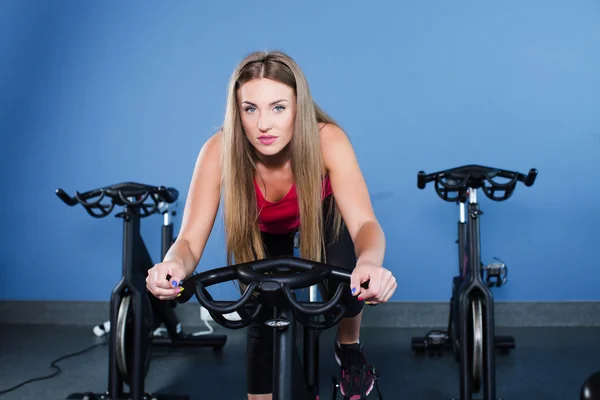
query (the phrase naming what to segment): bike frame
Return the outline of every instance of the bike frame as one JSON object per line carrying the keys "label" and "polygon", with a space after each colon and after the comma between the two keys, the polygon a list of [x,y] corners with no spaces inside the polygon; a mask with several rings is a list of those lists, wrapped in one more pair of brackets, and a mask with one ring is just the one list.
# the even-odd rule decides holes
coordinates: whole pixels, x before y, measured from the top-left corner
{"label": "bike frame", "polygon": [[479,217],[481,213],[477,199],[477,190],[473,188],[468,188],[467,216],[463,215],[465,206],[461,202],[461,212],[459,226],[459,255],[462,249],[463,255],[459,256],[463,267],[461,272],[462,280],[459,290],[458,306],[459,310],[460,338],[460,387],[461,399],[472,399],[472,377],[469,369],[471,354],[467,345],[470,325],[469,317],[472,317],[471,302],[477,298],[481,299],[483,310],[483,368],[483,388],[485,400],[496,400],[495,369],[495,330],[493,294],[482,278],[481,265],[480,238],[480,230]]}
{"label": "bike frame", "polygon": [[[306,387],[311,399],[316,398],[319,394],[319,339],[320,333],[316,330],[308,327],[304,327],[303,334],[303,338],[304,374]],[[316,285],[310,287],[309,296],[309,302],[318,302],[317,294],[318,292],[318,287]]]}
{"label": "bike frame", "polygon": [[468,260],[467,255],[465,251],[467,243],[468,229],[468,225],[466,221],[466,207],[465,202],[461,201],[459,203],[459,211],[458,236],[458,272],[461,279],[466,275],[467,271],[467,264]]}
{"label": "bike frame", "polygon": [[[303,366],[304,380],[307,392],[310,399],[319,399],[319,342],[320,332],[304,325],[303,330]],[[309,288],[309,300],[311,303],[318,302],[319,286],[314,285]],[[302,257],[299,250],[301,233],[297,231],[294,241],[294,250],[293,255],[296,257]]]}
{"label": "bike frame", "polygon": [[[144,394],[144,378],[142,361],[142,346],[143,340],[142,336],[143,318],[143,298],[145,294],[139,289],[145,287],[143,266],[147,265],[152,263],[140,234],[140,221],[139,208],[126,205],[118,216],[123,218],[123,242],[122,277],[113,290],[110,301],[110,315],[111,327],[117,327],[117,316],[119,307],[126,290],[132,298],[132,302],[134,321],[132,328],[134,338],[133,361],[130,388],[132,398],[141,398]],[[109,342],[109,375],[108,392],[110,396],[117,398],[124,396],[124,382],[117,367],[116,348],[117,335],[111,332]]]}
{"label": "bike frame", "polygon": [[[296,335],[298,323],[291,309],[284,300],[274,310],[274,319],[266,322],[267,326],[272,321],[280,327],[274,327],[274,354],[279,354],[279,357],[274,357],[273,364],[273,400],[287,400],[291,399],[298,400],[315,399],[319,394],[318,365],[319,353],[319,331],[305,326],[303,330],[303,353],[304,361],[302,370],[299,365],[300,355],[296,346]],[[317,286],[311,286],[309,295],[311,302],[317,302]]]}

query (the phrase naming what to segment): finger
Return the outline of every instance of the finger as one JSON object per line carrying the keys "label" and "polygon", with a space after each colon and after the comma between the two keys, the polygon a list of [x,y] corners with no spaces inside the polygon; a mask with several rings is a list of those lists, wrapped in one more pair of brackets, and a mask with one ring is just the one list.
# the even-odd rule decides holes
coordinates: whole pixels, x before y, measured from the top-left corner
{"label": "finger", "polygon": [[382,301],[382,298],[383,300],[385,294],[392,284],[392,277],[391,273],[388,272],[384,274],[381,282],[380,289],[376,296],[375,296],[378,301]]}
{"label": "finger", "polygon": [[161,300],[165,301],[174,299],[177,297],[175,296],[157,296],[158,299]]}
{"label": "finger", "polygon": [[379,290],[374,294],[370,300],[376,301],[380,301],[382,292],[385,288],[386,282],[385,280],[381,280],[379,284]]}
{"label": "finger", "polygon": [[152,293],[155,288],[152,281],[150,280],[149,275],[146,279],[146,287],[149,292]]}
{"label": "finger", "polygon": [[389,300],[395,291],[397,287],[397,283],[395,281],[394,283],[388,292],[385,294],[384,301],[385,302],[389,301]]}
{"label": "finger", "polygon": [[371,279],[369,283],[369,285],[368,289],[361,289],[361,294],[358,299],[369,300],[375,300],[377,295],[378,294],[380,290],[381,284],[380,280],[376,279]]}
{"label": "finger", "polygon": [[385,288],[377,299],[381,302],[387,302],[395,290],[396,284],[396,280],[392,277],[387,283]]}
{"label": "finger", "polygon": [[161,296],[175,297],[183,289],[182,287],[178,287],[177,289],[172,288],[166,289],[155,287],[153,289],[152,285],[149,290],[152,294],[158,298]]}
{"label": "finger", "polygon": [[168,274],[171,276],[170,283],[172,287],[177,287],[185,278],[185,273],[180,269],[182,268],[173,268],[171,265],[168,269]]}
{"label": "finger", "polygon": [[156,287],[153,280],[151,278],[151,274],[149,274],[146,278],[146,287],[152,294]]}
{"label": "finger", "polygon": [[183,289],[182,287],[174,288],[170,288],[166,289],[158,287],[149,281],[146,285],[146,289],[153,295],[161,300],[165,296],[171,298],[175,297],[180,294]]}
{"label": "finger", "polygon": [[160,295],[155,296],[160,300],[171,300],[175,299],[181,295],[179,292],[178,294]]}
{"label": "finger", "polygon": [[152,269],[151,275],[150,273],[148,274],[153,276],[152,277],[151,281],[152,285],[156,287],[156,286],[166,288],[164,285],[161,285],[160,280],[160,275],[159,277],[160,272],[159,268],[156,266],[155,265]]}
{"label": "finger", "polygon": [[351,274],[351,280],[350,284],[351,292],[353,296],[358,296],[361,292],[362,291],[361,284],[362,283],[368,279],[363,280],[363,276],[362,276],[358,273],[355,272]]}
{"label": "finger", "polygon": [[166,279],[167,272],[165,272],[165,268],[155,267],[155,270],[153,274],[153,283],[157,288],[168,289],[173,289],[173,287],[171,283]]}

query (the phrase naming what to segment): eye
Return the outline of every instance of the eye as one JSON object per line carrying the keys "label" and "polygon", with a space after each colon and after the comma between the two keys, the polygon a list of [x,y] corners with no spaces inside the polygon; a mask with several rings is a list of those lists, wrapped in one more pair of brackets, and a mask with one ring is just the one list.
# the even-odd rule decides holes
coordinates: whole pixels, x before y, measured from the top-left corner
{"label": "eye", "polygon": [[276,106],[275,106],[274,110],[277,112],[281,112],[281,111],[285,110],[285,107],[280,105]]}
{"label": "eye", "polygon": [[247,107],[245,107],[245,111],[249,113],[253,113],[256,110],[255,107],[249,106]]}

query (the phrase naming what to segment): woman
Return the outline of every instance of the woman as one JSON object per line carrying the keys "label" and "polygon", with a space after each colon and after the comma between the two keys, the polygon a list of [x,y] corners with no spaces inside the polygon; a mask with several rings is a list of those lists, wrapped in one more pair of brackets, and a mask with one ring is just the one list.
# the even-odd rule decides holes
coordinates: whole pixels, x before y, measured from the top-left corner
{"label": "woman", "polygon": [[[229,84],[227,106],[223,128],[206,141],[199,153],[189,190],[179,235],[163,261],[148,271],[147,289],[161,300],[174,299],[181,290],[179,282],[192,274],[198,265],[211,231],[222,198],[228,263],[239,263],[270,257],[293,254],[294,236],[301,230],[299,249],[301,258],[322,261],[352,270],[351,293],[346,294],[347,311],[338,328],[335,355],[341,366],[341,391],[352,395],[352,399],[372,391],[374,380],[372,369],[363,369],[367,374],[354,374],[367,364],[359,339],[363,302],[379,303],[388,301],[396,289],[396,280],[388,270],[382,267],[385,249],[385,237],[373,211],[367,188],[350,142],[342,129],[313,102],[306,79],[298,66],[290,57],[280,52],[257,52],[249,55],[236,67]],[[271,399],[272,387],[272,329],[258,323],[248,328],[247,384],[249,400]],[[360,287],[366,280],[370,281],[367,289]],[[172,276],[170,283],[163,278],[168,274]]]}

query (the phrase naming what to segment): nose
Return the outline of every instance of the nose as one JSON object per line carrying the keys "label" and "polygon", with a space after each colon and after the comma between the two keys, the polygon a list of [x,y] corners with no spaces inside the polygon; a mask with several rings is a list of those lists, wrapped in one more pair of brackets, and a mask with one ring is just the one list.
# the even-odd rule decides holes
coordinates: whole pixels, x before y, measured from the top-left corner
{"label": "nose", "polygon": [[265,132],[271,129],[272,127],[272,125],[270,121],[264,116],[262,114],[258,120],[258,129],[263,132]]}

